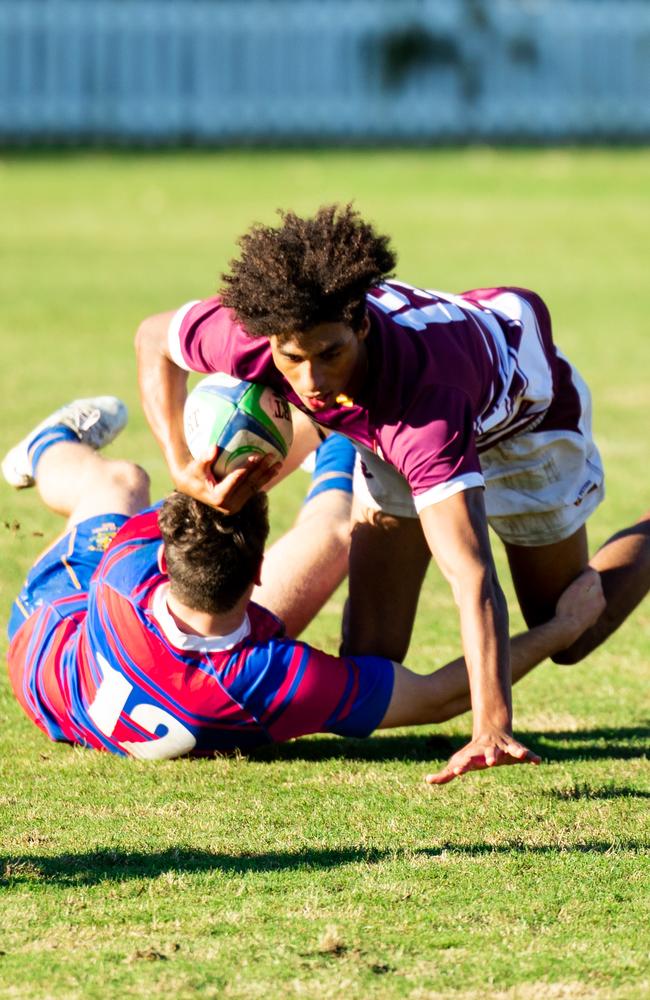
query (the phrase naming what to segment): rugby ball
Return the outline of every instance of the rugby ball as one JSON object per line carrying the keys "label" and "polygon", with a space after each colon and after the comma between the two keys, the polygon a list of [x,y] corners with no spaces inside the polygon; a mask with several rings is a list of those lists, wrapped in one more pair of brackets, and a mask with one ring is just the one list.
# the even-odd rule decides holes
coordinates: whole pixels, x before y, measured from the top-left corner
{"label": "rugby ball", "polygon": [[224,373],[214,373],[202,379],[188,395],[184,409],[184,429],[189,450],[194,458],[201,460],[214,444],[218,449],[213,468],[216,477],[220,478],[244,466],[250,456],[272,454],[277,461],[285,460],[293,438],[292,420],[288,402],[270,388],[238,379]]}

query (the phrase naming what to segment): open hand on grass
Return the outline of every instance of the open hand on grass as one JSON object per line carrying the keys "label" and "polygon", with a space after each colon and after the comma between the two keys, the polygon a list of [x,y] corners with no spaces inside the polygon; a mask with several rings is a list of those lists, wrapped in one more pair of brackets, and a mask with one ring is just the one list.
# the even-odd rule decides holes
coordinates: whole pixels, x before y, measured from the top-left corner
{"label": "open hand on grass", "polygon": [[528,749],[511,735],[504,731],[495,731],[479,734],[450,758],[446,766],[440,771],[426,776],[425,781],[430,784],[445,784],[468,772],[499,766],[519,764],[540,764],[541,758]]}

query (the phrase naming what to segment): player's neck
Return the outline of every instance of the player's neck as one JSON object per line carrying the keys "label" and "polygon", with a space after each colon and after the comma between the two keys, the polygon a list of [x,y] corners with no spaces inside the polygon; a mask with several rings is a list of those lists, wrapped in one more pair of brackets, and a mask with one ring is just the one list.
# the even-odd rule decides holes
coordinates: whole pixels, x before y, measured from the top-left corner
{"label": "player's neck", "polygon": [[243,624],[249,600],[249,595],[244,596],[230,611],[217,614],[199,611],[191,608],[179,601],[169,590],[166,596],[167,607],[178,628],[183,632],[187,634],[202,636],[226,636],[236,631]]}

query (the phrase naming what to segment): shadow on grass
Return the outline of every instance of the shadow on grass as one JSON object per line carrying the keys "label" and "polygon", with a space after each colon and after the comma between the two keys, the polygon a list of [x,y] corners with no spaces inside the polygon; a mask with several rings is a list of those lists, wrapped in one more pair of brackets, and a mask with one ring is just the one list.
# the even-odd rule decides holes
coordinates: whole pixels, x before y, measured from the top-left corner
{"label": "shadow on grass", "polygon": [[[295,760],[316,761],[332,759],[342,759],[356,761],[387,761],[394,760],[431,762],[446,759],[463,745],[469,737],[413,734],[383,732],[365,740],[344,739],[316,736],[286,744],[278,744],[251,752],[250,759],[259,763],[268,763],[278,760]],[[650,755],[650,726],[641,725],[634,727],[585,729],[576,731],[548,731],[536,733],[517,730],[516,735],[528,747],[547,761],[633,759]]]}
{"label": "shadow on grass", "polygon": [[67,853],[59,855],[19,855],[0,858],[0,885],[33,881],[80,885],[90,885],[105,881],[117,882],[137,878],[155,878],[167,872],[204,872],[217,871],[241,875],[253,872],[260,873],[292,870],[329,869],[357,863],[373,864],[383,860],[394,852],[387,850],[351,847],[340,849],[307,849],[303,850],[236,854],[179,848],[148,852],[131,852],[114,849],[103,849],[79,854]]}
{"label": "shadow on grass", "polygon": [[547,792],[548,796],[558,801],[575,801],[594,800],[599,801],[625,799],[650,799],[650,791],[640,790],[628,785],[619,786],[613,785],[606,785],[593,787],[585,783],[579,783],[565,789],[552,789]]}
{"label": "shadow on grass", "polygon": [[647,843],[632,839],[609,841],[586,840],[574,845],[529,845],[519,839],[513,839],[495,846],[483,843],[444,843],[437,847],[424,847],[407,850],[348,847],[341,849],[311,849],[239,855],[178,848],[147,853],[105,849],[76,854],[46,855],[24,854],[0,858],[0,885],[4,888],[31,885],[41,888],[46,884],[70,887],[90,886],[105,883],[122,883],[132,879],[155,879],[167,873],[200,873],[219,872],[231,875],[268,874],[295,871],[309,872],[340,868],[354,864],[373,865],[383,862],[428,858],[432,861],[445,861],[493,855],[529,855],[555,857],[583,854],[611,854],[623,851],[632,852],[646,850]]}

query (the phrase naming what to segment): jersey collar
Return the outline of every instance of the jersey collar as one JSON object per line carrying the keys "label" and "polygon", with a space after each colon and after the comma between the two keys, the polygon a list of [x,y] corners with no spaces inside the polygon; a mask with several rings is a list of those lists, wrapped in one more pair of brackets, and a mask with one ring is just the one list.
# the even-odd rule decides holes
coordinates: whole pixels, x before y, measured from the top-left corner
{"label": "jersey collar", "polygon": [[167,606],[167,593],[170,585],[166,582],[159,585],[154,593],[150,608],[151,614],[166,638],[175,649],[208,653],[224,651],[231,649],[245,639],[250,633],[250,623],[247,613],[240,627],[233,632],[222,636],[203,636],[185,633],[178,627]]}

